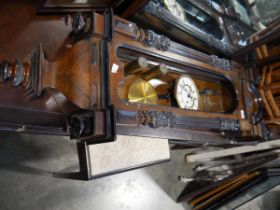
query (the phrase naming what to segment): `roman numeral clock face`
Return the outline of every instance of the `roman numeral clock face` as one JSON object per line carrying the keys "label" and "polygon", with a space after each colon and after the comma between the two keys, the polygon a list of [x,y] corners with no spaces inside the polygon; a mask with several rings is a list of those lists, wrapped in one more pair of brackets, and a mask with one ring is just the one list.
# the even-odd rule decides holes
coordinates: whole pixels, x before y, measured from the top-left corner
{"label": "roman numeral clock face", "polygon": [[185,75],[185,76],[180,77],[176,82],[175,90],[175,96],[179,107],[185,109],[198,110],[199,102],[199,93],[195,83],[191,78],[191,77]]}

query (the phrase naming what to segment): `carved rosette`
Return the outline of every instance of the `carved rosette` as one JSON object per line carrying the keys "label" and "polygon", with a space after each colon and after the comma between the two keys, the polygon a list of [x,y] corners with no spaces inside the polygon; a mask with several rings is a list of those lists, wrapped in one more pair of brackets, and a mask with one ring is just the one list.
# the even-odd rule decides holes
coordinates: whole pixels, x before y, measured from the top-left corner
{"label": "carved rosette", "polygon": [[220,127],[221,131],[240,131],[240,121],[235,119],[222,119],[221,121],[221,125]]}
{"label": "carved rosette", "polygon": [[212,62],[211,63],[212,67],[222,69],[226,71],[232,70],[231,69],[230,61],[226,59],[220,58],[218,56],[212,55],[211,58],[212,58]]}
{"label": "carved rosette", "polygon": [[172,128],[174,124],[175,119],[175,115],[173,113],[169,112],[165,112],[149,111],[139,111],[137,114],[137,118],[138,126],[147,126],[153,128],[165,127],[169,127]]}
{"label": "carved rosette", "polygon": [[160,35],[151,30],[145,30],[141,29],[139,30],[140,36],[139,34],[139,39],[143,45],[150,47],[153,47],[159,50],[163,51],[167,51],[169,48],[171,43],[170,39],[163,35]]}

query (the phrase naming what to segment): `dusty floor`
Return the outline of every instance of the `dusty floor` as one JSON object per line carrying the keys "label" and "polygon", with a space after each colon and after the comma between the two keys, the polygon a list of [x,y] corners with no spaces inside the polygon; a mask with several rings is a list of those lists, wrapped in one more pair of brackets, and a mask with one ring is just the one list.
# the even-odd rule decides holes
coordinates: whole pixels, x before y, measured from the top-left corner
{"label": "dusty floor", "polygon": [[[44,209],[65,209],[70,210],[74,209],[85,210],[96,209],[100,210],[115,209],[169,209],[187,209],[183,205],[175,203],[174,200],[180,191],[184,186],[180,183],[176,179],[180,172],[186,170],[183,160],[183,153],[176,158],[172,162],[102,178],[92,181],[79,181],[56,178],[52,176],[52,172],[77,169],[78,161],[76,153],[76,146],[74,142],[70,142],[67,138],[23,135],[1,134],[0,143],[0,167],[1,173],[0,186],[0,209],[19,209],[23,210]],[[180,164],[175,164],[179,162],[183,162]]]}
{"label": "dusty floor", "polygon": [[[191,168],[184,163],[183,159],[185,151],[180,151],[172,152],[172,161],[158,165],[97,179],[93,181],[78,181],[53,177],[52,172],[59,172],[67,170],[77,170],[78,166],[78,162],[75,143],[70,141],[66,138],[43,136],[20,135],[0,133],[0,171],[1,176],[0,183],[0,209],[7,210],[42,210],[46,209],[59,210],[89,210],[93,209],[100,210],[118,209],[131,210],[143,210],[178,210],[189,209],[183,204],[177,204],[174,200],[183,188],[185,186],[177,181],[177,176],[189,173]],[[265,195],[266,204],[261,198],[246,205],[242,210],[249,209],[266,209],[273,210],[272,203],[267,201],[275,199],[275,193]],[[259,208],[253,204],[258,204]]]}

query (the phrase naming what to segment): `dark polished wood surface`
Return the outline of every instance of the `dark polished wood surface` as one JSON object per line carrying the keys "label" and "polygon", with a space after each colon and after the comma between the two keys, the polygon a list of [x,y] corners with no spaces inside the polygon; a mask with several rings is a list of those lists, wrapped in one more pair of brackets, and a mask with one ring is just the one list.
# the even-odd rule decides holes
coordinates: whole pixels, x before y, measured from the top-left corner
{"label": "dark polished wood surface", "polygon": [[[36,10],[39,5],[37,1],[30,1],[16,0],[12,2],[3,0],[0,4],[0,26],[3,30],[0,34],[0,56],[1,60],[6,60],[13,62],[15,58],[20,60],[25,59],[35,46],[42,42],[46,58],[53,60],[57,59],[63,52],[66,48],[65,43],[69,34],[71,31],[71,27],[65,25],[64,20],[60,17],[49,16],[49,17],[36,15]],[[71,110],[73,110],[73,105],[66,100],[65,96],[52,89],[43,91],[42,95],[36,100],[24,100],[25,89],[20,86],[15,88],[6,83],[7,84],[0,84],[0,104],[1,110],[6,107],[12,107],[14,115],[7,116],[2,110],[1,113],[1,121],[10,122],[21,124],[28,124],[28,119],[32,119],[34,114],[39,115],[42,113],[54,113],[54,117],[50,124],[54,123],[57,126],[63,126],[65,115]],[[39,117],[35,120],[31,120],[35,126],[41,124],[42,118]],[[29,113],[26,115],[17,115],[18,110],[25,110]],[[60,101],[59,106],[57,101]]]}
{"label": "dark polished wood surface", "polygon": [[5,1],[1,1],[0,14],[1,20],[0,25],[3,30],[0,34],[0,55],[1,59],[5,59],[12,60],[16,58],[23,59],[34,47],[40,43],[42,43],[46,57],[50,60],[54,60],[63,49],[66,40],[71,31],[71,26],[66,26],[62,16],[40,16],[36,15],[36,11],[39,5],[40,1],[17,0],[11,1],[3,0]]}
{"label": "dark polished wood surface", "polygon": [[[0,26],[6,29],[5,33],[0,32],[0,58],[12,62],[15,58],[23,60],[28,59],[28,53],[41,42],[45,58],[42,65],[42,94],[37,98],[30,100],[26,100],[24,86],[13,87],[6,83],[0,85],[0,107],[12,107],[19,110],[34,110],[34,114],[42,113],[57,114],[56,127],[66,127],[65,122],[71,114],[94,109],[102,111],[107,108],[103,106],[102,97],[108,94],[108,99],[117,111],[137,112],[142,111],[168,112],[180,119],[186,120],[190,117],[201,120],[211,119],[217,122],[227,120],[240,121],[240,131],[233,135],[246,136],[259,136],[258,129],[252,123],[251,117],[254,110],[246,106],[244,96],[250,95],[241,65],[235,62],[227,61],[195,51],[187,47],[171,44],[177,46],[179,53],[170,51],[168,39],[162,36],[154,35],[162,41],[162,43],[148,43],[149,36],[142,30],[135,27],[133,31],[128,31],[134,24],[116,17],[111,20],[115,31],[111,40],[107,41],[107,30],[103,27],[108,27],[108,16],[104,17],[99,14],[93,13],[95,22],[91,36],[74,43],[70,41],[71,26],[67,26],[62,16],[36,16],[36,5],[30,1],[18,1],[12,4],[7,2],[1,3],[0,12]],[[200,75],[211,75],[215,78],[221,77],[231,85],[237,105],[236,109],[228,113],[218,112],[211,112],[187,110],[176,107],[144,104],[133,104],[126,102],[119,96],[118,87],[124,80],[124,67],[130,58],[121,58],[117,51],[123,47],[127,52],[126,56],[144,56],[151,62],[159,64],[164,63],[170,68],[175,68],[179,75],[187,74]],[[38,125],[53,126],[53,122],[46,118],[38,118],[28,121],[31,115],[29,111],[27,115],[15,116],[13,123]],[[165,137],[158,129],[148,128],[151,137]],[[122,120],[117,118],[116,125],[128,129],[136,125],[122,125]],[[101,81],[102,76],[106,70],[109,77]],[[116,20],[122,23],[123,28],[115,26]],[[166,131],[177,133],[172,127],[167,127]],[[188,129],[180,128],[182,132],[188,133]],[[7,122],[6,115],[0,121]],[[227,124],[227,129],[236,129]],[[103,89],[105,83],[110,90]],[[226,101],[228,93],[223,93]],[[113,66],[118,66],[117,70],[113,70]],[[106,53],[103,49],[108,49],[108,56]],[[247,101],[254,100],[248,96]],[[104,70],[104,65],[109,67]],[[213,132],[207,128],[207,132]],[[221,134],[216,132],[217,137]]]}

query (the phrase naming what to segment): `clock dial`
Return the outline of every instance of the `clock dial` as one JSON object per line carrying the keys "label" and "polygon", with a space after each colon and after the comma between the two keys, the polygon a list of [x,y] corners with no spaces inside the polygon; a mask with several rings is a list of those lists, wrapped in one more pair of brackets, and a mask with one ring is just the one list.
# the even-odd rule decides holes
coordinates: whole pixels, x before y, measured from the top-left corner
{"label": "clock dial", "polygon": [[196,110],[198,110],[199,102],[199,93],[194,81],[191,78],[191,77],[184,75],[185,76],[181,76],[176,82],[175,91],[175,96],[178,104],[180,108]]}
{"label": "clock dial", "polygon": [[183,7],[175,0],[164,0],[164,4],[168,11],[174,16],[182,20],[183,21],[185,21],[185,13]]}

